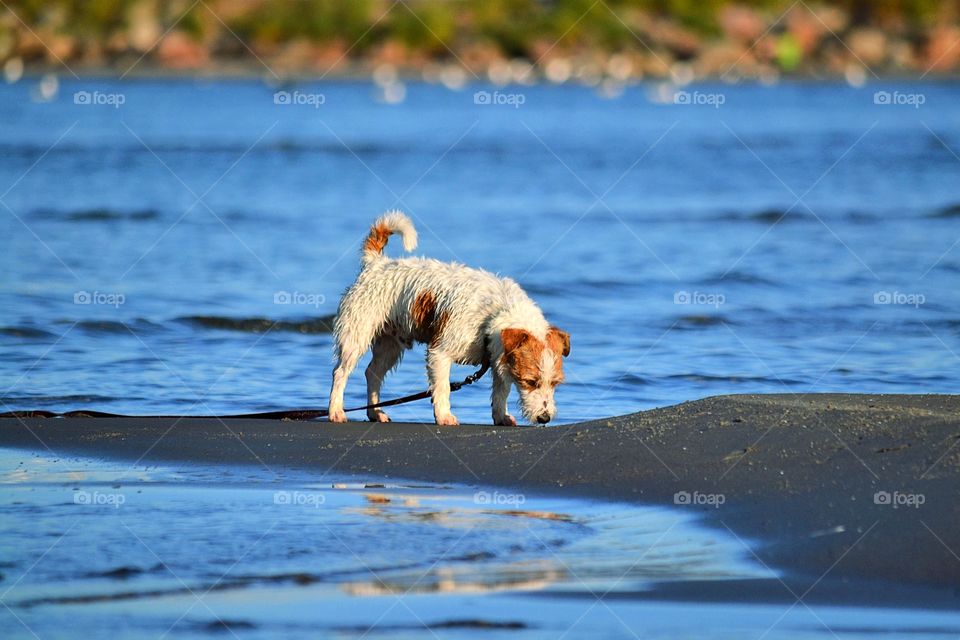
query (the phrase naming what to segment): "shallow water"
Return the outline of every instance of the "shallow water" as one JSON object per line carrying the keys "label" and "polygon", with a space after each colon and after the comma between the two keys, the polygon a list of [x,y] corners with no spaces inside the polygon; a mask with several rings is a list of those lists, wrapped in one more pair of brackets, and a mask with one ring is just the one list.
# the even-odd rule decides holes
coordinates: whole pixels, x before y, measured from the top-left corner
{"label": "shallow water", "polygon": [[[296,86],[300,92],[324,94],[323,106],[274,104],[272,88],[254,81],[63,81],[54,102],[34,103],[32,81],[0,87],[0,194],[0,262],[0,397],[7,408],[93,408],[129,412],[239,412],[326,404],[331,354],[326,320],[357,270],[359,241],[373,216],[394,205],[408,210],[421,230],[421,253],[514,276],[573,339],[567,383],[559,392],[560,421],[611,415],[726,392],[956,392],[960,328],[960,194],[960,90],[956,84],[874,84],[862,89],[830,84],[688,87],[726,97],[721,107],[657,103],[667,96],[655,85],[632,86],[614,100],[574,86],[505,88],[525,95],[521,107],[474,104],[473,93],[413,82],[402,104],[382,104],[367,82],[334,82]],[[419,351],[388,380],[385,396],[419,392],[426,384]],[[454,406],[462,421],[488,421],[486,383],[455,395]],[[82,90],[124,95],[122,107],[73,104],[73,94]],[[874,91],[923,93],[922,107],[874,104]],[[429,404],[394,409],[395,419],[430,419]],[[348,389],[350,405],[364,403],[359,372]]]}
{"label": "shallow water", "polygon": [[775,577],[773,571],[754,560],[747,543],[727,533],[698,526],[693,515],[681,510],[548,498],[460,486],[369,482],[290,471],[235,467],[141,467],[1,449],[0,458],[0,602],[1,637],[86,638],[239,637],[417,637],[464,638],[493,633],[512,638],[568,637],[721,638],[756,637],[782,638],[871,637],[880,631],[914,639],[960,634],[960,615],[940,612],[879,610],[817,606],[645,603],[632,596],[662,581]]}

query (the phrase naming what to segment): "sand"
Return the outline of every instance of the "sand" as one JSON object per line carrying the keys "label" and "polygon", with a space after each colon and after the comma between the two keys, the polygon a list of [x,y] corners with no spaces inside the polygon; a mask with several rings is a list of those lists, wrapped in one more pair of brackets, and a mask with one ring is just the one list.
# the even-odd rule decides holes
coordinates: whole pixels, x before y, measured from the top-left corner
{"label": "sand", "polygon": [[337,476],[345,474],[486,485],[514,492],[556,493],[579,497],[668,505],[695,511],[707,525],[727,530],[750,544],[758,560],[782,575],[770,580],[668,584],[636,597],[727,601],[826,602],[960,608],[960,395],[724,395],[630,415],[562,426],[511,428],[484,426],[438,427],[432,424],[306,423],[254,420],[143,418],[0,419],[0,446],[50,450],[59,455],[72,454],[149,463],[194,461],[305,469]]}

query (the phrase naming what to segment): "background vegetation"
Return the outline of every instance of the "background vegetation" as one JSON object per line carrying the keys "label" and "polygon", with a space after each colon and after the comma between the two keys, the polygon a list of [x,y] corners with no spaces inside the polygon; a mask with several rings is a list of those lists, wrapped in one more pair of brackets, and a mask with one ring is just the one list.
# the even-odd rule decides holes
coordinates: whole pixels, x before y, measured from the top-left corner
{"label": "background vegetation", "polygon": [[524,59],[539,66],[556,57],[630,55],[630,75],[665,74],[675,62],[697,63],[699,73],[710,75],[735,62],[747,75],[770,66],[781,72],[840,73],[853,62],[888,72],[951,72],[960,64],[960,3],[956,0],[838,0],[830,3],[787,0],[224,0],[6,0],[0,11],[0,60],[18,59],[29,65],[54,65],[61,61],[88,67],[121,68],[143,57],[144,68],[217,68],[255,64],[258,57],[289,72],[337,71],[349,74],[384,62],[417,71],[432,63],[455,63],[482,72],[498,61]]}

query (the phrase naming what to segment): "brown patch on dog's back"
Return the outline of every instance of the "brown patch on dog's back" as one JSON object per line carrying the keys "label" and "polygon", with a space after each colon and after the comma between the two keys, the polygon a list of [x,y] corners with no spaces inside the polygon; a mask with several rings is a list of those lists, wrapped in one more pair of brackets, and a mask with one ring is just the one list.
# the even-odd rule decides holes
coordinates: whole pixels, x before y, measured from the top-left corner
{"label": "brown patch on dog's back", "polygon": [[[424,290],[417,295],[411,307],[411,314],[412,324],[415,335],[424,333],[428,331],[434,322],[436,313],[436,299],[433,293],[428,290]],[[417,340],[425,341],[418,337]]]}
{"label": "brown patch on dog's back", "polygon": [[448,314],[444,312],[438,312],[435,294],[428,290],[424,290],[417,295],[411,307],[411,313],[413,336],[416,341],[432,345],[437,342],[448,320]]}
{"label": "brown patch on dog's back", "polygon": [[371,226],[370,232],[364,242],[363,247],[363,252],[381,253],[387,244],[391,231],[386,225],[381,224]]}

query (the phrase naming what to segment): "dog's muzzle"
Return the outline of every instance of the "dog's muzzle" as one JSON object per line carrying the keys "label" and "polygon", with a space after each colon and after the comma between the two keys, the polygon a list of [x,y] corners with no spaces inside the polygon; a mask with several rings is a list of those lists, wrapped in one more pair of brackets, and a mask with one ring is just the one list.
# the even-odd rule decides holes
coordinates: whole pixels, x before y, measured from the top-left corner
{"label": "dog's muzzle", "polygon": [[550,414],[546,412],[536,415],[536,422],[540,424],[545,424],[549,422],[551,418]]}

